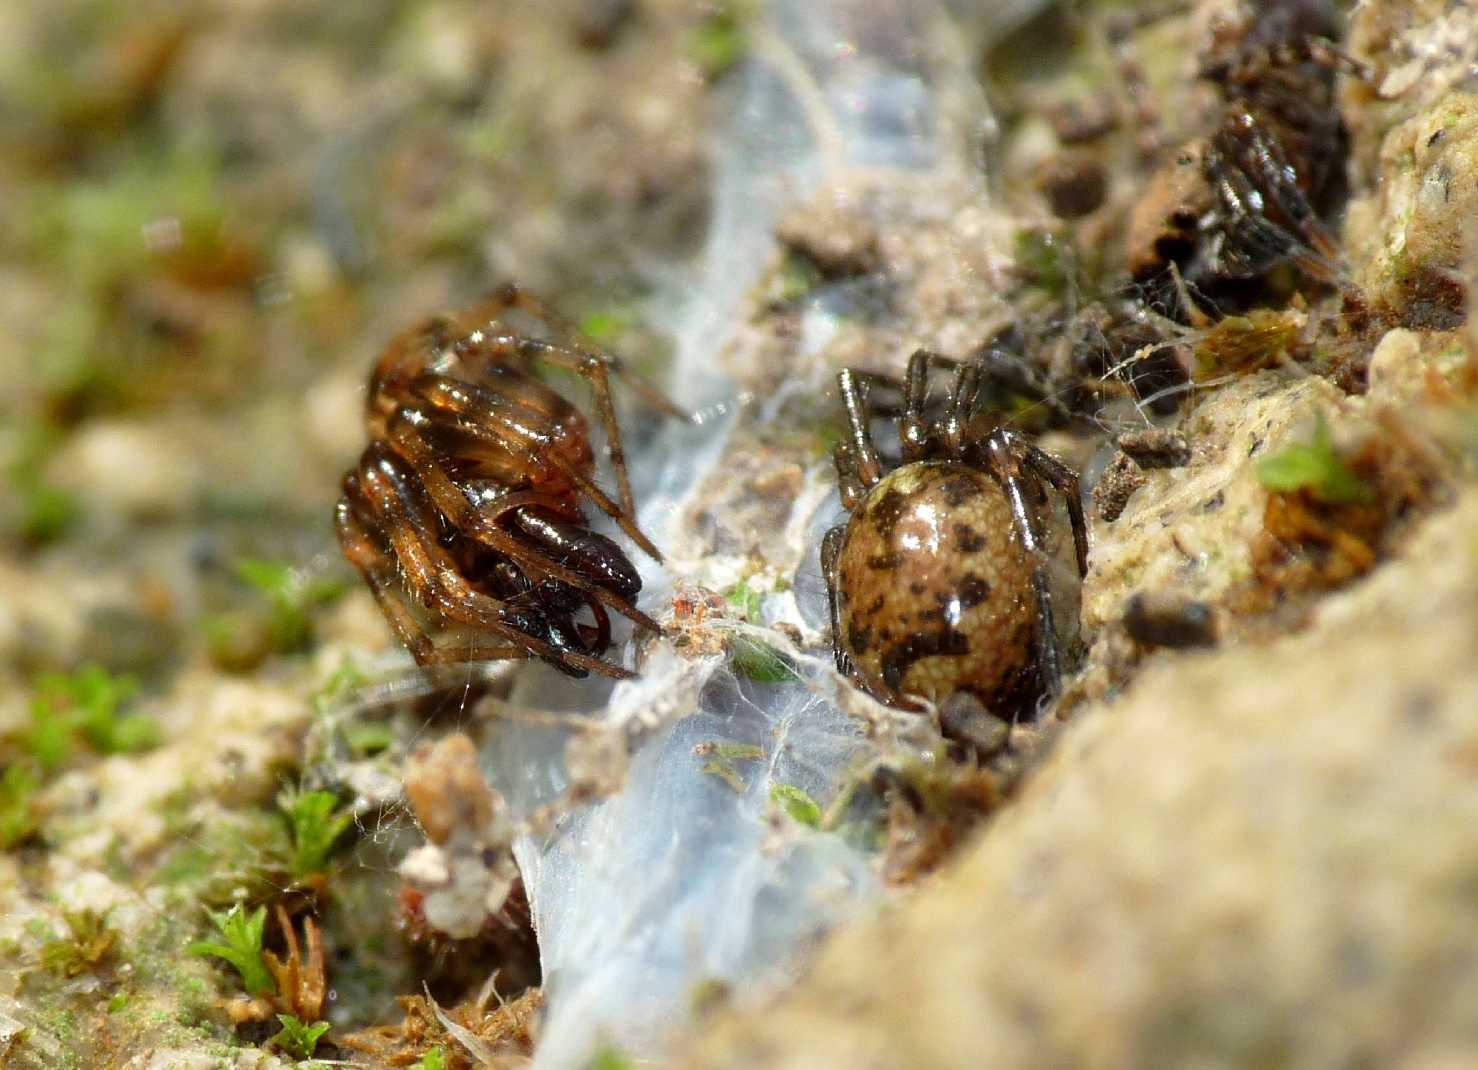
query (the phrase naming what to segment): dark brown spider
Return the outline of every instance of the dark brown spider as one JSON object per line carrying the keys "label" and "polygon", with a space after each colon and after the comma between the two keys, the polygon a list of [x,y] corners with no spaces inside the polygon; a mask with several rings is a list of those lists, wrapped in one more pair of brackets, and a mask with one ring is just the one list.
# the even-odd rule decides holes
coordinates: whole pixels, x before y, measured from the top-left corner
{"label": "dark brown spider", "polygon": [[1191,287],[1212,293],[1257,281],[1280,263],[1291,262],[1315,281],[1336,285],[1340,279],[1339,247],[1317,213],[1339,173],[1345,139],[1334,95],[1333,74],[1339,70],[1363,76],[1362,65],[1338,52],[1321,36],[1335,28],[1333,12],[1323,0],[1273,0],[1240,22],[1222,24],[1217,40],[1202,61],[1200,76],[1218,87],[1226,102],[1213,133],[1187,142],[1156,172],[1132,210],[1127,249],[1130,272],[1140,281],[1165,280],[1172,263]]}
{"label": "dark brown spider", "polygon": [[[830,597],[834,652],[838,668],[881,701],[898,706],[916,705],[919,698],[938,706],[957,693],[969,693],[985,707],[999,712],[1035,667],[1047,693],[1060,689],[1061,661],[1049,587],[1041,512],[1049,485],[1066,499],[1080,574],[1086,574],[1087,536],[1076,473],[976,409],[989,368],[980,360],[958,361],[920,350],[910,358],[905,382],[844,370],[838,381],[849,424],[848,438],[835,451],[841,498],[852,518],[826,534],[820,555]],[[886,475],[869,431],[868,388],[881,387],[897,395],[902,464]],[[926,413],[928,376],[933,366],[954,369],[954,380],[942,405]]]}
{"label": "dark brown spider", "polygon": [[[335,516],[341,549],[369,585],[392,629],[422,666],[504,658],[540,658],[572,676],[629,677],[631,673],[602,659],[611,642],[609,609],[654,632],[659,626],[633,604],[642,580],[617,543],[588,529],[581,500],[592,503],[655,560],[661,555],[638,527],[610,387],[615,360],[578,341],[549,341],[516,332],[499,318],[514,310],[537,319],[567,340],[575,337],[542,302],[510,285],[464,313],[433,317],[391,340],[370,378],[366,417],[370,443],[345,480]],[[619,487],[619,504],[596,485],[588,424],[581,412],[533,374],[537,362],[577,374],[590,381]],[[673,412],[667,401],[648,389],[652,401]],[[587,610],[594,624],[576,621]]]}

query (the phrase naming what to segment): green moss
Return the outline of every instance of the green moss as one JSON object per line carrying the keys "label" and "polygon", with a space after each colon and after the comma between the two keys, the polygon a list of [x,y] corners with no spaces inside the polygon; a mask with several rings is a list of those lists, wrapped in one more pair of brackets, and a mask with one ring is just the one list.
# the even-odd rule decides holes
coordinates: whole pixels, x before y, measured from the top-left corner
{"label": "green moss", "polygon": [[72,530],[81,515],[81,506],[75,495],[52,484],[46,474],[46,463],[59,447],[61,434],[54,426],[38,421],[21,433],[15,454],[4,472],[14,498],[12,507],[6,510],[5,524],[11,533],[28,543],[39,545],[59,540]]}
{"label": "green moss", "polygon": [[300,651],[310,646],[314,636],[312,612],[337,600],[347,592],[349,584],[338,578],[309,577],[304,570],[285,563],[248,559],[235,561],[234,571],[238,578],[254,589],[266,600],[269,616],[269,636],[273,648],[282,654]]}
{"label": "green moss", "polygon": [[368,678],[352,658],[344,656],[337,667],[311,697],[311,703],[316,714],[322,716],[343,699],[368,683]]}
{"label": "green moss", "polygon": [[64,912],[63,919],[67,929],[66,933],[52,936],[43,943],[40,953],[41,964],[51,972],[70,978],[96,970],[113,952],[118,935],[108,924],[106,915],[90,909],[73,912]]}
{"label": "green moss", "polygon": [[745,637],[735,637],[730,646],[730,667],[737,675],[759,683],[782,683],[801,679],[793,665],[777,650],[765,643]]}
{"label": "green moss", "polygon": [[1270,490],[1286,493],[1306,491],[1327,504],[1367,503],[1374,500],[1374,491],[1350,469],[1334,450],[1327,423],[1321,413],[1317,413],[1313,440],[1308,444],[1290,446],[1266,458],[1258,464],[1256,471],[1259,481]]}
{"label": "green moss", "polygon": [[154,747],[160,740],[160,727],[151,717],[123,710],[138,688],[134,677],[113,674],[95,665],[88,665],[72,674],[42,673],[35,680],[36,693],[30,704],[30,724],[18,743],[44,774],[54,773],[69,764],[82,743],[98,754],[136,753]]}
{"label": "green moss", "polygon": [[585,1065],[585,1070],[634,1070],[634,1065],[631,1060],[616,1048],[605,1044]]}
{"label": "green moss", "polygon": [[446,1070],[446,1058],[444,1049],[440,1047],[435,1047],[424,1053],[419,1061],[413,1064],[410,1070]]}
{"label": "green moss", "polygon": [[770,799],[772,803],[788,815],[792,820],[812,828],[820,828],[822,819],[822,810],[816,800],[803,790],[792,785],[776,784],[771,787]]}
{"label": "green moss", "polygon": [[239,903],[226,913],[209,912],[210,918],[222,935],[224,943],[204,941],[193,943],[188,949],[191,954],[218,957],[232,965],[241,975],[245,991],[252,996],[276,992],[276,986],[262,956],[262,945],[267,907],[262,906],[248,916]]}
{"label": "green moss", "polygon": [[743,58],[749,47],[749,35],[743,11],[735,3],[720,3],[695,27],[688,40],[688,54],[707,78],[711,80],[720,76],[734,66]]}
{"label": "green moss", "polygon": [[285,794],[278,803],[288,820],[293,843],[291,870],[293,877],[300,879],[325,871],[328,857],[337,842],[353,823],[353,814],[348,809],[340,810],[337,797],[328,791],[310,791]]}
{"label": "green moss", "polygon": [[294,1058],[299,1060],[311,1058],[321,1037],[330,1029],[330,1023],[323,1021],[305,1024],[293,1015],[279,1014],[276,1016],[283,1027],[269,1042]]}
{"label": "green moss", "polygon": [[1022,231],[1017,234],[1015,245],[1015,258],[1019,269],[1030,284],[1041,289],[1053,298],[1061,299],[1078,281],[1075,256],[1068,242],[1052,233],[1041,231]]}
{"label": "green moss", "polygon": [[34,835],[38,828],[32,806],[34,796],[39,786],[38,779],[25,765],[13,764],[6,768],[0,779],[0,850],[8,851],[24,842]]}
{"label": "green moss", "polygon": [[780,265],[773,289],[772,302],[777,305],[788,305],[807,297],[823,280],[823,274],[818,265],[808,257],[801,255],[793,250],[787,250]]}
{"label": "green moss", "polygon": [[176,888],[192,901],[225,907],[243,896],[253,900],[271,893],[290,870],[293,849],[287,824],[279,811],[254,808],[231,812],[212,811],[206,821],[181,820],[179,831],[172,837],[176,845],[163,860],[154,878],[160,885]]}

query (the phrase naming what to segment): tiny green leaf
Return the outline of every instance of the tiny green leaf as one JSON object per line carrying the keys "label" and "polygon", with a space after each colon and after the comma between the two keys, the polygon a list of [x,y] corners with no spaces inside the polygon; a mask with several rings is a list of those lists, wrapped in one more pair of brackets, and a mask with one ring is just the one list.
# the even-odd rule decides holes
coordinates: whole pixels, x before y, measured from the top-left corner
{"label": "tiny green leaf", "polygon": [[776,784],[771,787],[770,798],[771,802],[781,808],[792,820],[812,828],[819,828],[822,820],[822,810],[818,803],[805,791],[792,785]]}
{"label": "tiny green leaf", "polygon": [[320,1039],[330,1028],[330,1023],[321,1021],[310,1024],[304,1023],[293,1015],[278,1014],[277,1017],[283,1028],[271,1038],[271,1043],[296,1059],[306,1059],[312,1056]]}
{"label": "tiny green leaf", "polygon": [[225,939],[225,943],[196,942],[187,949],[192,954],[219,957],[234,966],[241,975],[246,992],[253,996],[273,993],[277,989],[275,983],[262,958],[262,944],[267,907],[261,906],[249,916],[238,903],[228,913],[208,912],[211,919]]}
{"label": "tiny green leaf", "polygon": [[751,586],[747,580],[741,580],[726,594],[726,600],[736,611],[741,619],[748,623],[759,623],[762,600],[761,594]]}
{"label": "tiny green leaf", "polygon": [[426,1051],[423,1055],[409,1070],[446,1070],[446,1059],[444,1049],[439,1046]]}
{"label": "tiny green leaf", "polygon": [[578,326],[581,334],[599,345],[609,345],[635,324],[635,318],[629,310],[617,307],[604,311],[592,313],[581,320]]}
{"label": "tiny green leaf", "polygon": [[714,79],[736,64],[743,57],[748,45],[748,33],[742,21],[729,5],[723,5],[703,21],[694,31],[689,44],[690,55],[708,79]]}
{"label": "tiny green leaf", "polygon": [[311,642],[313,635],[312,610],[337,600],[348,590],[347,585],[340,580],[329,578],[309,579],[302,570],[284,563],[242,558],[234,563],[234,571],[240,580],[255,589],[266,599],[270,612],[270,630],[273,647],[281,653],[299,651]]}
{"label": "tiny green leaf", "polygon": [[369,757],[387,750],[395,743],[394,734],[388,726],[377,723],[370,723],[353,726],[345,730],[345,740],[353,754],[359,757]]}
{"label": "tiny green leaf", "polygon": [[121,713],[121,709],[137,692],[137,679],[127,675],[113,675],[98,665],[87,665],[72,674],[43,673],[36,678],[38,694],[32,705],[33,726],[27,745],[46,768],[53,769],[64,763],[70,754],[70,736],[75,731],[81,733],[93,750],[101,754],[134,753],[156,746],[161,735],[158,723],[146,715]]}
{"label": "tiny green leaf", "polygon": [[736,637],[731,644],[731,667],[736,674],[759,683],[781,683],[800,679],[795,669],[779,652],[765,643],[743,637]]}
{"label": "tiny green leaf", "polygon": [[301,878],[325,871],[328,857],[335,844],[352,823],[354,814],[348,810],[338,810],[338,798],[327,790],[285,794],[278,802],[287,818],[294,843],[292,870],[294,877]]}
{"label": "tiny green leaf", "polygon": [[1328,426],[1322,414],[1317,412],[1313,440],[1305,445],[1292,445],[1264,459],[1257,467],[1256,473],[1259,480],[1267,489],[1286,493],[1307,490],[1316,498],[1329,504],[1367,503],[1375,498],[1372,489],[1349,468],[1334,450]]}
{"label": "tiny green leaf", "polygon": [[617,1049],[608,1045],[599,1049],[586,1065],[586,1070],[632,1070],[633,1064],[626,1056]]}

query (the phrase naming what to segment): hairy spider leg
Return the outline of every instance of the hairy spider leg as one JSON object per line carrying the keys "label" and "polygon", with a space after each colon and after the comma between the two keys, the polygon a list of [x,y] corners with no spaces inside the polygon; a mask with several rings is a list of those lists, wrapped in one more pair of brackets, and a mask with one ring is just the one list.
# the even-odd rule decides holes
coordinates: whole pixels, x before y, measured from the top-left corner
{"label": "hairy spider leg", "polygon": [[393,337],[377,361],[370,378],[365,407],[366,430],[370,439],[382,438],[388,420],[407,398],[411,382],[426,371],[439,354],[444,352],[456,342],[458,324],[446,315],[436,315],[428,318]]}
{"label": "hairy spider leg", "polygon": [[1225,58],[1213,58],[1202,63],[1200,77],[1220,84],[1250,87],[1265,77],[1270,71],[1310,63],[1366,81],[1374,77],[1370,65],[1341,50],[1326,38],[1315,35],[1303,35],[1291,39],[1244,49],[1238,54]]}
{"label": "hairy spider leg", "polygon": [[383,615],[400,641],[411,653],[417,664],[423,667],[461,663],[472,659],[470,653],[481,659],[525,659],[532,656],[524,647],[507,644],[483,645],[467,648],[439,642],[428,635],[408,606],[392,550],[387,543],[371,534],[374,526],[355,475],[351,473],[346,479],[344,494],[336,506],[336,527],[342,551],[367,584]]}
{"label": "hairy spider leg", "polygon": [[[508,282],[494,290],[487,300],[473,311],[472,317],[481,325],[468,336],[485,346],[490,355],[517,354],[527,367],[537,358],[582,377],[590,382],[617,476],[623,511],[634,523],[636,512],[608,372],[620,373],[652,407],[686,421],[692,418],[655,388],[624,368],[618,357],[585,343],[576,329],[545,302]],[[519,335],[500,322],[500,315],[509,308],[520,310],[548,325],[569,342],[561,343]],[[652,545],[639,538],[645,551]]]}
{"label": "hairy spider leg", "polygon": [[838,385],[848,422],[848,443],[851,451],[850,462],[862,487],[870,488],[880,482],[882,469],[868,426],[869,417],[865,402],[866,380],[851,369],[844,369],[838,375]]}
{"label": "hairy spider leg", "polygon": [[538,340],[509,336],[488,340],[492,346],[509,346],[528,361],[542,359],[551,365],[581,376],[590,383],[601,423],[607,438],[607,447],[616,476],[623,514],[634,522],[636,513],[618,419],[616,415],[607,364],[599,355],[576,351]]}
{"label": "hairy spider leg", "polygon": [[470,436],[526,452],[533,461],[551,463],[603,512],[610,516],[637,545],[657,562],[662,561],[661,554],[636,525],[633,518],[612,500],[574,463],[553,448],[553,438],[525,422],[514,419],[510,409],[515,403],[493,391],[445,376],[422,375],[411,384],[411,391],[416,400],[431,408],[419,410],[429,418],[436,414],[460,419],[457,429]]}
{"label": "hairy spider leg", "polygon": [[1231,157],[1234,173],[1246,176],[1261,200],[1264,213],[1281,217],[1285,228],[1295,231],[1303,239],[1302,244],[1332,265],[1339,257],[1338,245],[1318,218],[1303,191],[1292,177],[1293,170],[1275,133],[1263,130],[1256,114],[1245,106],[1235,110],[1213,140],[1213,151]]}
{"label": "hairy spider leg", "polygon": [[619,356],[605,351],[586,338],[577,327],[541,299],[510,282],[499,286],[463,320],[472,319],[474,327],[483,326],[490,335],[499,333],[491,329],[504,310],[512,308],[523,312],[553,329],[554,333],[566,341],[562,344],[544,342],[536,339],[520,338],[524,342],[564,349],[569,352],[596,358],[633,387],[652,408],[688,422],[692,415],[676,405],[654,386],[628,368]]}
{"label": "hairy spider leg", "polygon": [[455,529],[507,555],[521,565],[540,571],[607,605],[641,627],[660,634],[660,626],[626,599],[604,588],[526,544],[498,526],[496,521],[509,512],[537,504],[568,514],[568,508],[556,498],[532,492],[513,492],[485,506],[475,506],[460,487],[447,475],[434,453],[416,428],[411,413],[403,409],[387,428],[387,438],[397,453],[414,469],[431,501]]}
{"label": "hairy spider leg", "polygon": [[1038,561],[1033,570],[1032,583],[1037,602],[1036,625],[1039,664],[1045,692],[1054,696],[1061,692],[1061,657],[1048,578],[1045,544],[1038,519],[1026,499],[1028,489],[1040,493],[1035,473],[1023,473],[1021,460],[1008,437],[999,430],[990,435],[984,445],[990,468],[1006,492],[1017,534],[1025,548]]}
{"label": "hairy spider leg", "polygon": [[837,591],[839,583],[837,564],[846,533],[846,525],[832,527],[825,533],[820,550],[820,561],[823,578],[827,589],[830,621],[833,639],[832,645],[836,670],[845,676],[851,672],[851,660],[845,652],[841,635]]}
{"label": "hairy spider leg", "polygon": [[531,633],[529,611],[479,592],[464,580],[424,519],[433,509],[417,476],[407,462],[381,445],[373,444],[365,451],[358,474],[358,484],[376,519],[383,524],[399,566],[428,609],[448,620],[483,627],[521,646],[530,653],[568,671],[583,669],[618,679],[632,678],[633,673],[587,654],[559,648]]}
{"label": "hairy spider leg", "polygon": [[1077,473],[1048,453],[1028,442],[1011,429],[1001,428],[995,434],[1011,448],[1036,476],[1045,481],[1064,498],[1074,539],[1076,561],[1080,577],[1086,577],[1089,547],[1087,526],[1082,505],[1080,482]]}
{"label": "hairy spider leg", "polygon": [[951,458],[961,459],[964,446],[964,434],[979,393],[981,372],[979,364],[971,362],[957,365],[953,382],[949,390],[948,399],[940,434]]}

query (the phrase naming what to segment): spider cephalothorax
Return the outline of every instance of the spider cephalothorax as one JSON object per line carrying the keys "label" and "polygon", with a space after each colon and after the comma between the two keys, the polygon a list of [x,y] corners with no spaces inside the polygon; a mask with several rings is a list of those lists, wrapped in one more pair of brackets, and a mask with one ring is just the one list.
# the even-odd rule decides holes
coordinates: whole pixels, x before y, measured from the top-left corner
{"label": "spider cephalothorax", "polygon": [[[1085,573],[1088,545],[1077,476],[1064,465],[976,411],[984,367],[979,361],[959,362],[920,350],[911,357],[905,382],[843,370],[838,381],[849,424],[848,437],[837,449],[836,460],[842,503],[852,513],[848,523],[826,533],[821,559],[830,597],[834,651],[838,667],[881,701],[900,706],[941,703],[961,692],[972,696],[988,709],[999,711],[1035,666],[1048,692],[1059,689],[1061,657],[1053,616],[1041,511],[1047,485],[1064,495],[1072,525],[1078,570]],[[886,474],[870,434],[866,394],[873,387],[898,394],[902,465]],[[955,369],[955,377],[942,407],[927,406],[927,382],[931,364]]]}
{"label": "spider cephalothorax", "polygon": [[[421,666],[500,658],[540,658],[577,677],[591,671],[617,678],[631,674],[603,659],[611,640],[609,609],[652,631],[658,626],[633,604],[642,581],[616,542],[588,529],[581,502],[593,503],[653,559],[659,552],[638,528],[610,388],[614,359],[571,337],[543,303],[508,285],[468,312],[432,318],[392,339],[372,374],[365,416],[371,443],[346,477],[335,515],[342,551],[368,583],[393,629]],[[537,362],[575,373],[591,382],[619,488],[619,503],[597,486],[587,421],[577,409],[533,374]],[[561,333],[558,343],[516,332],[499,318],[516,310]]]}

